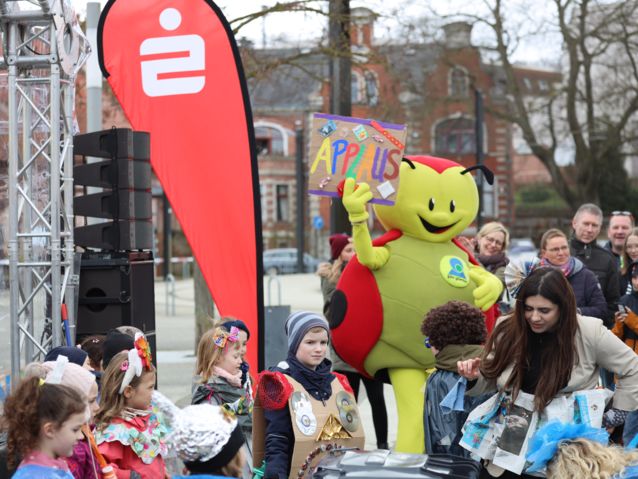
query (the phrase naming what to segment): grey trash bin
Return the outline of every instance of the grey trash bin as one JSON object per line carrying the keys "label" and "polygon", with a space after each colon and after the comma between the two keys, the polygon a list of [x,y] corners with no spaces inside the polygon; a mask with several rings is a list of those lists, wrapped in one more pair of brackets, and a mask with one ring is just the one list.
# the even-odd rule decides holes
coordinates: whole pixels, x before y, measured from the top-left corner
{"label": "grey trash bin", "polygon": [[[285,322],[291,311],[290,305],[282,305],[281,282],[276,275],[270,275],[267,282],[268,300],[268,304],[265,308],[264,341],[264,365],[266,369],[270,367],[275,366],[281,361],[285,359],[287,354],[287,340],[284,328]],[[271,296],[273,283],[277,285],[278,304],[273,306]]]}

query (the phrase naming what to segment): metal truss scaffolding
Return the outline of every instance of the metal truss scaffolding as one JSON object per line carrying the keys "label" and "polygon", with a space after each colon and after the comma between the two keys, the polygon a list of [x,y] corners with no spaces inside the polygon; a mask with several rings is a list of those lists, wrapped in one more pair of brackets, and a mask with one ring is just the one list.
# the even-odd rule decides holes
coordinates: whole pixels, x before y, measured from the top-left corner
{"label": "metal truss scaffolding", "polygon": [[0,62],[0,71],[8,77],[8,137],[9,231],[8,239],[10,295],[11,375],[16,385],[22,365],[38,358],[52,347],[72,341],[75,323],[73,301],[77,280],[73,265],[74,250],[73,235],[73,181],[74,85],[76,73],[84,62],[88,51],[87,41],[79,28],[75,14],[66,0],[0,0],[0,18],[3,58]]}

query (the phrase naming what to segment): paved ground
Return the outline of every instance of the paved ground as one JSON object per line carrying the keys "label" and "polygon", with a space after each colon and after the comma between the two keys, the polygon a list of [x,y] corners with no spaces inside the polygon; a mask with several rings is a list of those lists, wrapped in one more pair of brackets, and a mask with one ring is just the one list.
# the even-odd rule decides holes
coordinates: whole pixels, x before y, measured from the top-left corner
{"label": "paved ground", "polygon": [[[194,292],[192,279],[175,282],[174,309],[171,296],[167,296],[167,288],[165,283],[156,281],[155,290],[158,369],[158,380],[159,390],[180,405],[190,404],[190,396],[191,380],[195,365],[194,346]],[[264,290],[266,304],[277,304],[290,305],[292,310],[309,310],[321,313],[322,307],[322,297],[317,276],[310,274],[277,276],[273,279],[265,277]],[[10,370],[8,307],[8,291],[0,291],[0,378]],[[365,388],[361,389],[359,403],[365,431],[366,431],[366,448],[375,448],[376,442],[369,404],[365,392]],[[391,388],[386,385],[386,396],[389,424],[389,443],[393,444],[396,437],[396,406]]]}

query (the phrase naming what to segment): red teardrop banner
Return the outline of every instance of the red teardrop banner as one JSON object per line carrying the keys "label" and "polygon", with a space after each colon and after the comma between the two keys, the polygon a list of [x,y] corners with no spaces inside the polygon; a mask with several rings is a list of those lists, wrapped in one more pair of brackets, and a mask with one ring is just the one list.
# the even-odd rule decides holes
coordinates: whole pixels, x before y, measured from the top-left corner
{"label": "red teardrop banner", "polygon": [[247,360],[254,366],[258,365],[258,345],[262,344],[263,312],[262,249],[259,189],[251,109],[239,53],[229,25],[219,9],[211,0],[110,0],[102,12],[98,32],[98,51],[100,66],[134,129],[151,132],[151,162],[187,238],[221,315],[234,316],[244,321],[251,331]]}

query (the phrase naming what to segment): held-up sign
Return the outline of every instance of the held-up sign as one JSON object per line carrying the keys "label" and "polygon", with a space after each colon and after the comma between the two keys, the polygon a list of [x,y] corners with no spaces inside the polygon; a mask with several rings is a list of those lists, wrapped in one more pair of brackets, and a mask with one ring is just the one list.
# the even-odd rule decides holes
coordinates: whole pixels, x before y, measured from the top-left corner
{"label": "held-up sign", "polygon": [[339,196],[338,189],[346,178],[353,178],[358,182],[367,182],[373,195],[372,203],[388,205],[394,204],[399,180],[399,169],[404,150],[407,133],[405,125],[391,124],[370,120],[319,113],[315,113],[312,122],[309,162],[309,193],[326,196]]}

